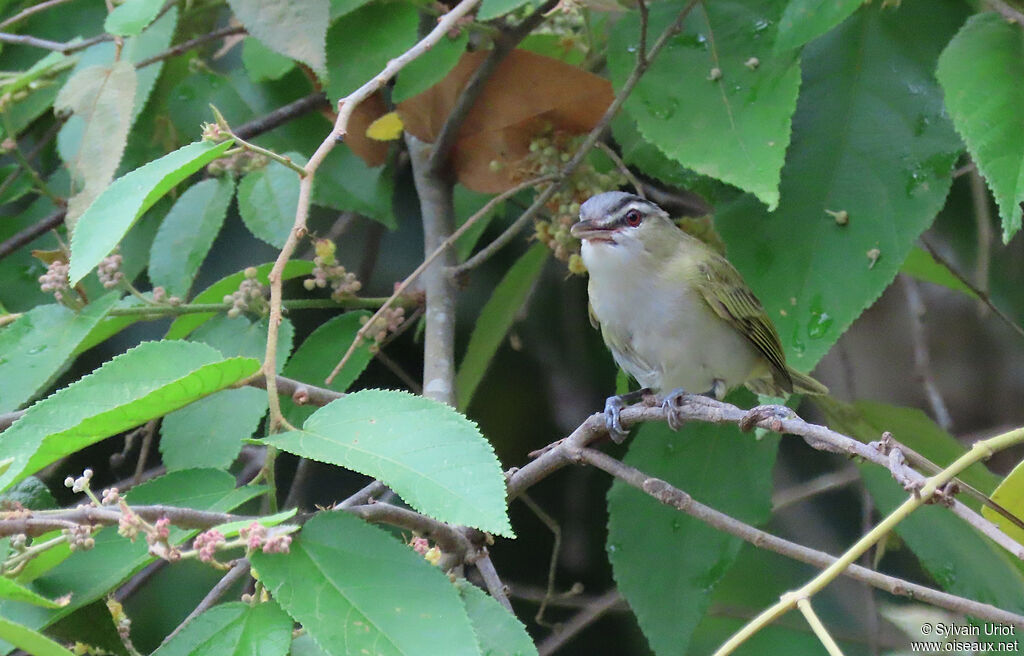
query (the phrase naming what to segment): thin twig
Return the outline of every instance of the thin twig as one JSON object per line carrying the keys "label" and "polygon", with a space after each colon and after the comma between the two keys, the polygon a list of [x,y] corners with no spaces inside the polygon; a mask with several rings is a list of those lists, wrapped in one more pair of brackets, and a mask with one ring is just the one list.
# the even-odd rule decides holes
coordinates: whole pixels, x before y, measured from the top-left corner
{"label": "thin twig", "polygon": [[806,482],[778,491],[772,498],[772,514],[776,513],[785,508],[823,493],[833,491],[844,487],[860,479],[860,473],[854,466],[842,470],[823,474]]}
{"label": "thin twig", "polygon": [[553,517],[545,511],[524,492],[518,497],[551,532],[554,537],[548,569],[546,591],[534,618],[537,623],[545,626],[549,626],[544,619],[544,613],[548,604],[554,598],[554,591],[555,581],[562,540],[561,527]]}
{"label": "thin twig", "polygon": [[646,200],[646,194],[643,186],[635,176],[616,151],[603,141],[599,141],[596,146],[604,152],[633,187],[637,195]]}
{"label": "thin twig", "polygon": [[508,598],[506,587],[502,582],[485,548],[481,554],[474,560],[474,564],[482,577],[490,595],[500,603],[505,609],[514,614],[511,604]]}
{"label": "thin twig", "polygon": [[995,305],[987,292],[979,288],[963,274],[957,270],[949,260],[942,255],[922,236],[920,240],[925,249],[956,278],[967,287],[999,318],[1019,335],[1024,337],[1024,329],[1012,318]]}
{"label": "thin twig", "polygon": [[182,54],[193,48],[208,42],[229,36],[246,33],[246,29],[242,26],[227,26],[176,45],[162,52],[142,60],[134,65],[136,69],[140,69],[163,60]]}
{"label": "thin twig", "polygon": [[[105,506],[100,508],[94,507],[74,508],[33,512],[27,516],[13,516],[17,513],[0,512],[0,538],[21,533],[31,537],[37,536],[52,530],[67,528],[69,524],[87,525],[108,525],[117,524],[123,516],[121,510],[114,506]],[[132,512],[151,523],[163,517],[169,519],[171,524],[184,528],[207,529],[217,525],[240,520],[255,520],[259,518],[162,505],[131,506]]]}
{"label": "thin twig", "polygon": [[448,524],[408,509],[382,502],[376,502],[363,505],[350,506],[343,509],[371,523],[383,523],[407,529],[433,541],[445,552],[455,555],[460,562],[471,549],[470,543],[460,531]]}
{"label": "thin twig", "polygon": [[301,239],[305,234],[315,172],[337,143],[346,136],[350,118],[357,105],[378,91],[403,68],[437,43],[456,25],[459,20],[479,4],[480,0],[464,0],[439,19],[434,29],[414,46],[401,55],[391,60],[383,70],[355,91],[339,101],[339,112],[330,135],[322,142],[305,166],[306,176],[301,178],[295,219],[289,235],[268,277],[270,282],[271,292],[267,345],[263,367],[264,372],[268,374],[268,394],[270,414],[269,431],[274,433],[287,424],[282,415],[273,376],[276,372],[277,342],[279,327],[282,320],[282,279],[284,268]]}
{"label": "thin twig", "polygon": [[377,319],[401,297],[410,286],[443,251],[449,248],[468,230],[478,221],[485,216],[498,204],[523,190],[551,180],[553,176],[542,176],[523,183],[492,198],[482,208],[469,218],[455,231],[411,273],[397,286],[391,296],[381,305],[377,311],[360,329],[345,353],[326,380],[328,385],[346,363]]}
{"label": "thin twig", "polygon": [[200,602],[178,626],[165,637],[161,644],[165,644],[171,640],[177,635],[190,623],[197,617],[218,602],[230,588],[249,574],[251,566],[247,559],[242,558],[237,560],[230,570],[217,582]]}
{"label": "thin twig", "polygon": [[797,601],[797,606],[804,616],[815,634],[819,639],[830,656],[843,656],[843,653],[831,635],[825,627],[814,611],[808,599],[804,598]]}
{"label": "thin twig", "polygon": [[653,45],[646,58],[641,58],[602,117],[580,145],[576,152],[557,175],[556,180],[539,194],[532,205],[508,228],[490,243],[464,262],[450,269],[450,275],[458,277],[479,266],[511,241],[533,218],[545,205],[548,201],[566,182],[571,174],[584,160],[589,152],[603,136],[609,125],[652,62],[656,58],[670,38],[681,30],[683,22],[700,0],[690,0],[677,17],[662,33]]}
{"label": "thin twig", "polygon": [[565,622],[561,627],[543,640],[538,646],[538,656],[549,656],[556,651],[583,630],[592,624],[607,612],[615,607],[621,600],[621,596],[617,589],[612,589],[598,597],[572,617],[569,621]]}
{"label": "thin twig", "polygon": [[45,0],[47,1],[29,7],[14,15],[0,22],[0,30],[7,28],[9,26],[19,22],[30,16],[35,14],[71,1],[72,0]]}
{"label": "thin twig", "polygon": [[265,115],[247,122],[234,129],[235,134],[245,139],[252,139],[292,120],[315,110],[330,107],[325,92],[317,91],[276,109]]}
{"label": "thin twig", "polygon": [[1024,26],[1024,13],[1023,13],[1003,0],[985,0],[986,5],[997,12],[1009,21],[1015,22],[1019,25]]}
{"label": "thin twig", "polygon": [[145,471],[145,467],[149,452],[152,444],[158,421],[158,418],[148,421],[143,429],[143,438],[138,459],[132,480],[134,486],[140,484]]}
{"label": "thin twig", "polygon": [[906,274],[899,277],[907,300],[907,308],[911,324],[910,334],[915,363],[915,374],[924,389],[936,421],[944,430],[951,431],[953,423],[951,416],[935,380],[932,369],[924,318],[927,311],[916,282]]}
{"label": "thin twig", "polygon": [[6,257],[50,230],[59,226],[63,221],[66,215],[66,209],[62,208],[56,210],[36,223],[23,229],[0,243],[0,261]]}
{"label": "thin twig", "polygon": [[989,285],[989,273],[991,261],[991,252],[993,239],[992,218],[991,208],[989,204],[989,195],[980,172],[974,167],[970,172],[969,180],[977,235],[977,260],[975,268],[975,281],[978,288],[987,294],[990,290]]}
{"label": "thin twig", "polygon": [[331,510],[342,510],[357,506],[365,505],[372,499],[377,498],[388,490],[387,486],[378,480],[374,480],[346,499],[335,505]]}

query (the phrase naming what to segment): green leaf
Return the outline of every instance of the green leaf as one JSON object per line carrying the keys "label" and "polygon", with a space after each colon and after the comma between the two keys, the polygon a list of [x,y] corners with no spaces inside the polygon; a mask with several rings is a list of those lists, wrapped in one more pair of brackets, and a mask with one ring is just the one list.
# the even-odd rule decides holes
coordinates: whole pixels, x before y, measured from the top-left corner
{"label": "green leaf", "polygon": [[57,96],[54,106],[57,111],[74,113],[60,131],[58,142],[60,151],[72,174],[72,191],[74,195],[68,202],[68,221],[71,226],[112,181],[122,158],[133,116],[133,107],[137,84],[135,67],[126,61],[119,61],[107,66],[90,66],[77,71],[68,81]]}
{"label": "green leaf", "polygon": [[457,408],[464,412],[467,408],[492,359],[511,328],[520,309],[525,302],[548,259],[550,251],[545,244],[538,242],[533,245],[508,271],[484,306],[475,324],[464,356],[460,364],[456,378]]}
{"label": "green leaf", "polygon": [[[282,248],[294,224],[299,194],[299,178],[296,172],[272,161],[267,167],[248,173],[240,182],[238,190],[238,206],[240,215],[248,228],[253,235],[277,248]],[[288,153],[293,161],[300,162],[304,159],[295,153]]]}
{"label": "green leaf", "polygon": [[936,74],[945,94],[945,102],[957,130],[963,138],[980,172],[986,180],[997,202],[1002,220],[1004,242],[1008,242],[1021,226],[1022,211],[1020,205],[1024,200],[1024,119],[1019,110],[1024,101],[1024,89],[1019,82],[1024,76],[1024,37],[1018,27],[995,13],[983,13],[971,17],[951,41],[940,57]]}
{"label": "green leaf", "polygon": [[219,605],[207,610],[190,622],[173,638],[154,652],[153,656],[209,656],[223,654],[238,656],[283,656],[288,653],[292,635],[292,620],[274,601],[251,605],[241,602],[232,602]]}
{"label": "green leaf", "polygon": [[[755,195],[771,209],[779,205],[779,175],[790,139],[790,125],[800,83],[800,67],[794,53],[772,53],[772,43],[781,6],[779,0],[725,0],[698,6],[687,19],[683,33],[673,37],[636,87],[624,106],[645,138],[683,166],[737,186]],[[619,89],[635,66],[639,35],[639,16],[633,11],[612,28],[607,56],[613,85]],[[650,33],[658,34],[677,16],[683,5],[680,1],[651,6]],[[720,71],[720,79],[710,79],[712,68]],[[748,63],[752,57],[760,61],[756,68]]]}
{"label": "green leaf", "polygon": [[29,175],[23,173],[20,165],[16,164],[11,164],[0,167],[0,180],[5,180],[13,174],[16,176],[14,180],[0,196],[0,205],[4,205],[15,201],[22,197],[33,189],[33,183]]}
{"label": "green leaf", "polygon": [[[1024,573],[1007,553],[943,507],[932,505],[919,508],[894,529],[941,587],[950,592],[1016,612],[1024,611]],[[963,446],[927,419],[920,411],[877,403],[862,402],[849,406],[829,399],[824,406],[831,427],[866,442],[877,439],[883,430],[889,430],[898,442],[905,443],[940,466],[946,466],[963,453]],[[859,466],[862,478],[879,512],[886,516],[908,498],[908,494],[887,469],[867,463]],[[998,479],[979,462],[964,472],[960,478],[983,492],[991,491]]]}
{"label": "green leaf", "polygon": [[[126,40],[122,54],[122,58],[134,64],[165,51],[170,46],[177,25],[178,11],[177,7],[172,7],[139,35]],[[159,61],[136,71],[137,81],[132,120],[133,125],[145,107],[163,68],[163,61]],[[110,61],[113,61],[114,51],[110,55]]]}
{"label": "green leaf", "polygon": [[230,140],[217,144],[206,142],[194,142],[145,165],[119,178],[105,190],[80,218],[71,241],[70,282],[75,285],[100,262],[117,244],[140,215],[180,182],[225,152],[233,144]]}
{"label": "green leaf", "polygon": [[223,359],[216,350],[203,344],[166,341],[144,343],[114,358],[89,375],[32,406],[22,418],[4,432],[4,439],[0,441],[0,461],[11,456],[15,459],[12,467],[0,476],[0,489],[4,489],[28,475],[95,442],[163,415],[255,373],[259,367],[259,360],[247,358]]}
{"label": "green leaf", "polygon": [[[992,500],[1018,517],[1024,516],[1024,461],[1013,469],[998,486],[991,495]],[[1000,529],[1019,543],[1024,544],[1024,530],[1012,523],[1002,515],[985,505],[981,511],[985,518],[998,525]]]}
{"label": "green leaf", "polygon": [[[742,544],[739,539],[723,533],[616,480],[608,494],[609,522],[607,547],[616,583],[633,610],[653,651],[659,655],[686,654],[690,636],[708,608],[711,589],[731,566]],[[769,518],[772,478],[778,435],[759,440],[731,425],[688,424],[676,433],[663,424],[643,424],[631,444],[625,462],[652,476],[661,478],[692,495],[694,499],[745,522],[755,525]],[[671,567],[652,567],[651,563],[671,563]]]}
{"label": "green leaf", "polygon": [[16,409],[50,384],[59,373],[78,346],[118,300],[118,293],[111,293],[85,306],[83,310],[77,313],[61,305],[55,304],[37,306],[0,331],[0,412],[9,412]]}
{"label": "green leaf", "polygon": [[478,20],[489,20],[506,14],[528,4],[530,0],[483,0],[480,6],[477,17]]}
{"label": "green leaf", "polygon": [[14,507],[18,504],[30,510],[45,510],[57,508],[56,501],[49,489],[40,479],[34,476],[29,476],[2,493],[0,499],[4,503]]}
{"label": "green leaf", "polygon": [[[943,110],[933,71],[938,53],[963,16],[961,4],[907,0],[896,11],[870,5],[804,49],[804,76],[799,107],[794,119],[794,137],[782,179],[782,203],[773,215],[748,196],[718,208],[715,223],[728,247],[728,256],[761,300],[776,325],[791,365],[802,372],[811,369],[859,314],[889,285],[919,234],[931,223],[944,202],[960,144]],[[825,210],[848,212],[848,225],[839,225]],[[868,254],[878,248],[878,259],[872,264]],[[914,25],[913,40],[905,30]]]}
{"label": "green leaf", "polygon": [[230,175],[219,178],[209,178],[189,187],[178,199],[161,224],[152,245],[148,273],[153,284],[163,286],[169,295],[186,296],[196,275],[223,223],[234,192],[234,182]]}
{"label": "green leaf", "polygon": [[287,0],[228,0],[228,4],[250,34],[269,48],[281,54],[309,65],[315,72],[322,73],[325,69],[325,42],[330,6],[328,0],[308,0],[298,3]]}
{"label": "green leaf", "polygon": [[0,577],[0,598],[27,603],[46,608],[59,608],[66,604],[59,603],[46,598],[6,577]]}
{"label": "green leaf", "polygon": [[[190,404],[167,415],[161,424],[160,451],[168,471],[202,467],[225,469],[235,461],[246,439],[256,431],[267,410],[267,393],[263,390],[247,387],[236,389],[225,389]],[[262,360],[265,354],[267,339],[267,320],[252,322],[245,318],[229,318],[225,315],[219,315],[193,332],[189,340],[205,343],[215,348],[226,357],[240,356]],[[294,329],[291,322],[285,318],[279,329],[277,361],[280,367],[290,353]]]}
{"label": "green leaf", "polygon": [[342,211],[354,211],[376,220],[389,229],[395,229],[397,224],[392,207],[392,198],[394,183],[394,171],[388,166],[370,168],[348,148],[335,148],[318,171],[314,186],[313,196],[316,204]]}
{"label": "green leaf", "polygon": [[776,52],[798,48],[832,29],[851,15],[863,4],[865,0],[829,0],[824,2],[820,0],[789,0],[779,22],[778,33],[775,45]]}
{"label": "green leaf", "polygon": [[[335,391],[345,392],[365,369],[373,356],[370,350],[371,343],[365,341],[354,350],[348,361],[329,386],[324,382],[362,325],[359,321],[364,317],[369,318],[370,314],[367,310],[341,314],[321,324],[296,350],[285,366],[282,373],[287,377],[317,386],[325,386]],[[309,405],[297,405],[288,397],[282,399],[282,411],[289,423],[296,426],[300,425],[317,409]]]}
{"label": "green leaf", "polygon": [[4,640],[34,656],[73,656],[72,652],[41,634],[24,626],[0,617],[0,640]]}
{"label": "green leaf", "polygon": [[381,3],[377,2],[363,6],[341,17],[330,27],[327,39],[327,60],[329,79],[326,89],[330,100],[334,103],[361,86],[382,70],[391,59],[400,55],[416,43],[419,13],[414,5],[405,3]]}
{"label": "green leaf", "polygon": [[953,274],[945,265],[934,259],[930,253],[923,249],[915,246],[911,250],[900,269],[900,272],[911,276],[919,280],[943,286],[954,291],[960,292],[973,299],[978,299],[974,291]]}
{"label": "green leaf", "polygon": [[466,525],[509,537],[513,535],[507,516],[504,475],[492,448],[473,423],[444,403],[398,391],[363,390],[338,399],[319,409],[305,422],[303,429],[272,435],[265,441],[283,450],[304,457],[345,467],[383,481],[415,509],[446,522]]}
{"label": "green leaf", "polygon": [[231,538],[237,536],[241,530],[249,526],[255,521],[261,525],[267,527],[277,526],[291,518],[297,514],[299,508],[292,508],[272,515],[260,517],[255,520],[249,519],[240,520],[219,525],[214,528],[227,538]]}
{"label": "green leaf", "polygon": [[279,604],[307,630],[319,647],[332,656],[344,656],[368,652],[382,656],[435,656],[441,644],[446,656],[478,656],[480,651],[458,594],[443,572],[427,563],[420,555],[385,532],[345,513],[320,513],[307,523],[286,554],[252,553],[253,564]]}
{"label": "green leaf", "polygon": [[535,656],[538,652],[525,627],[516,616],[510,613],[496,600],[478,588],[462,580],[457,587],[482,651],[486,656]]}
{"label": "green leaf", "polygon": [[392,93],[392,102],[396,104],[421,93],[440,81],[453,69],[466,49],[469,33],[464,32],[455,38],[444,37],[422,56],[412,61],[401,71]]}
{"label": "green leaf", "polygon": [[257,39],[247,36],[243,41],[242,60],[250,80],[255,83],[271,80],[277,80],[289,72],[296,65],[293,60],[270,49]]}
{"label": "green leaf", "polygon": [[[245,278],[245,270],[225,277],[210,286],[192,299],[193,303],[201,304],[222,302],[224,297],[238,290],[240,284]],[[172,323],[166,336],[167,339],[180,339],[186,337],[196,328],[218,314],[217,313],[192,313],[180,316]],[[307,260],[291,260],[285,265],[281,280],[288,280],[310,274],[314,266],[312,262]],[[257,272],[256,280],[265,285],[269,284],[267,276],[273,267],[274,263],[270,262],[255,267]]]}
{"label": "green leaf", "polygon": [[[50,610],[13,602],[0,602],[0,616],[20,622],[34,629],[42,628],[99,598],[135,573],[153,559],[144,540],[131,541],[119,535],[115,525],[94,534],[95,546],[92,550],[75,552],[33,582],[32,589],[45,596],[56,597],[72,591],[71,603],[61,608]],[[234,477],[226,472],[206,469],[175,472],[137,486],[127,493],[126,500],[132,505],[159,504],[219,512],[229,512],[250,499],[266,491],[266,487],[248,486],[236,489]],[[177,545],[199,531],[171,527],[169,541]]]}
{"label": "green leaf", "polygon": [[150,24],[156,17],[164,3],[163,0],[127,0],[122,4],[116,7],[107,17],[104,23],[104,30],[111,34],[122,36],[134,36],[140,34],[146,26]]}
{"label": "green leaf", "polygon": [[371,1],[369,0],[330,0],[330,20],[332,23],[338,18],[355,10]]}

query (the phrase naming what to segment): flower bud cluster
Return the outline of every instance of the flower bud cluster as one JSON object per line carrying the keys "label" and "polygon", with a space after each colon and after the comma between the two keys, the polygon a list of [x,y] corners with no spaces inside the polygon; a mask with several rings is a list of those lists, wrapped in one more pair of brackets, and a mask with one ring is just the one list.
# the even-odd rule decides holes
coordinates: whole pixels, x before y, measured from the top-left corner
{"label": "flower bud cluster", "polygon": [[167,304],[173,306],[181,305],[183,301],[179,296],[168,296],[166,290],[161,286],[153,287],[152,294],[152,299],[154,303],[163,304]]}
{"label": "flower bud cluster", "polygon": [[215,529],[211,529],[196,536],[193,543],[193,548],[197,551],[199,560],[206,563],[213,563],[216,550],[225,544],[226,540],[223,534]]}
{"label": "flower bud cluster", "polygon": [[269,304],[265,296],[265,286],[257,280],[258,273],[255,267],[249,267],[244,272],[244,278],[240,284],[239,289],[233,293],[223,297],[223,302],[233,304],[227,313],[228,317],[234,318],[239,316],[244,312],[253,312],[259,314],[264,314],[269,311]]}
{"label": "flower bud cluster", "polygon": [[117,286],[119,282],[123,279],[124,275],[120,270],[123,260],[122,255],[115,253],[101,260],[97,268],[97,274],[101,283],[105,289],[111,289]]}
{"label": "flower bud cluster", "polygon": [[69,271],[69,267],[68,263],[58,260],[48,264],[47,272],[38,278],[41,291],[48,293],[52,293],[58,302],[62,302],[70,289],[68,275]]}
{"label": "flower bud cluster", "polygon": [[95,545],[95,540],[91,537],[94,527],[90,525],[77,525],[70,528],[62,530],[62,534],[66,537],[70,551],[83,551],[92,549]]}
{"label": "flower bud cluster", "polygon": [[290,535],[279,533],[270,535],[266,527],[254,521],[247,527],[240,530],[240,537],[246,541],[246,547],[250,552],[259,550],[265,553],[288,553],[292,539]]}
{"label": "flower bud cluster", "polygon": [[409,543],[410,547],[415,551],[421,555],[432,565],[437,565],[440,560],[442,553],[440,549],[436,546],[430,546],[428,539],[421,537],[413,537]]}
{"label": "flower bud cluster", "polygon": [[[366,336],[375,342],[370,348],[372,352],[376,351],[389,333],[395,332],[403,323],[405,319],[405,310],[401,307],[391,307],[385,309],[380,316],[376,318],[371,326],[366,332]],[[360,323],[364,325],[369,321],[370,317],[364,316],[360,318]]]}
{"label": "flower bud cluster", "polygon": [[[579,256],[580,242],[570,234],[570,226],[577,221],[581,204],[591,196],[623,186],[627,182],[624,175],[616,169],[606,173],[599,172],[588,159],[574,170],[566,183],[546,202],[546,208],[550,213],[550,219],[535,220],[535,238],[549,247],[557,258],[567,263],[571,273],[581,274],[586,271]],[[520,175],[525,179],[542,175],[554,174],[561,170],[577,151],[586,137],[548,128],[532,140]]]}
{"label": "flower bud cluster", "polygon": [[80,493],[86,491],[94,474],[93,470],[88,468],[83,471],[82,476],[76,478],[71,476],[66,477],[64,483],[65,487],[71,488],[74,493]]}
{"label": "flower bud cluster", "polygon": [[242,176],[253,171],[264,168],[269,164],[269,158],[265,155],[247,150],[241,150],[233,155],[219,158],[207,165],[207,173],[214,177],[221,177],[227,174]]}
{"label": "flower bud cluster", "polygon": [[317,288],[326,288],[329,284],[332,291],[331,298],[336,301],[355,295],[361,288],[361,284],[357,279],[355,274],[346,271],[345,267],[339,264],[335,257],[336,245],[329,239],[321,239],[316,241],[314,262],[315,266],[311,273],[313,277],[304,280],[304,287],[310,291]]}

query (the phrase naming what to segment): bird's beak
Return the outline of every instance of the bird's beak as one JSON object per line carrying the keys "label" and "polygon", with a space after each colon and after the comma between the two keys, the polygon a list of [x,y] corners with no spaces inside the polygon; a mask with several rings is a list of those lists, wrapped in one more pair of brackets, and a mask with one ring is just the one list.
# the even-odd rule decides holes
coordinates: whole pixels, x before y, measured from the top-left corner
{"label": "bird's beak", "polygon": [[590,220],[581,220],[571,226],[570,232],[572,236],[581,240],[600,241],[611,243],[615,243],[612,235],[614,230],[610,228],[602,227]]}

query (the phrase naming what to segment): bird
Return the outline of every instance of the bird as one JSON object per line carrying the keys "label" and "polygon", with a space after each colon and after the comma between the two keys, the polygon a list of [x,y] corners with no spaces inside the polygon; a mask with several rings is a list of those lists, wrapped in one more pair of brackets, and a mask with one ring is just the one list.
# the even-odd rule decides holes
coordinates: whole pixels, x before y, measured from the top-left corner
{"label": "bird", "polygon": [[592,196],[580,206],[580,219],[571,226],[571,235],[581,240],[581,258],[589,274],[588,288],[590,320],[600,332],[616,363],[645,389],[630,394],[608,397],[605,407],[606,424],[612,439],[619,443],[627,436],[618,417],[622,408],[649,393],[665,394],[662,402],[670,426],[676,430],[680,423],[673,411],[684,394],[695,393],[723,398],[729,390],[742,385],[761,395],[782,396],[792,392],[821,395],[829,390],[818,381],[789,367],[776,329],[763,306],[734,266],[724,257],[678,227],[660,206],[636,195],[619,191],[609,191]]}

